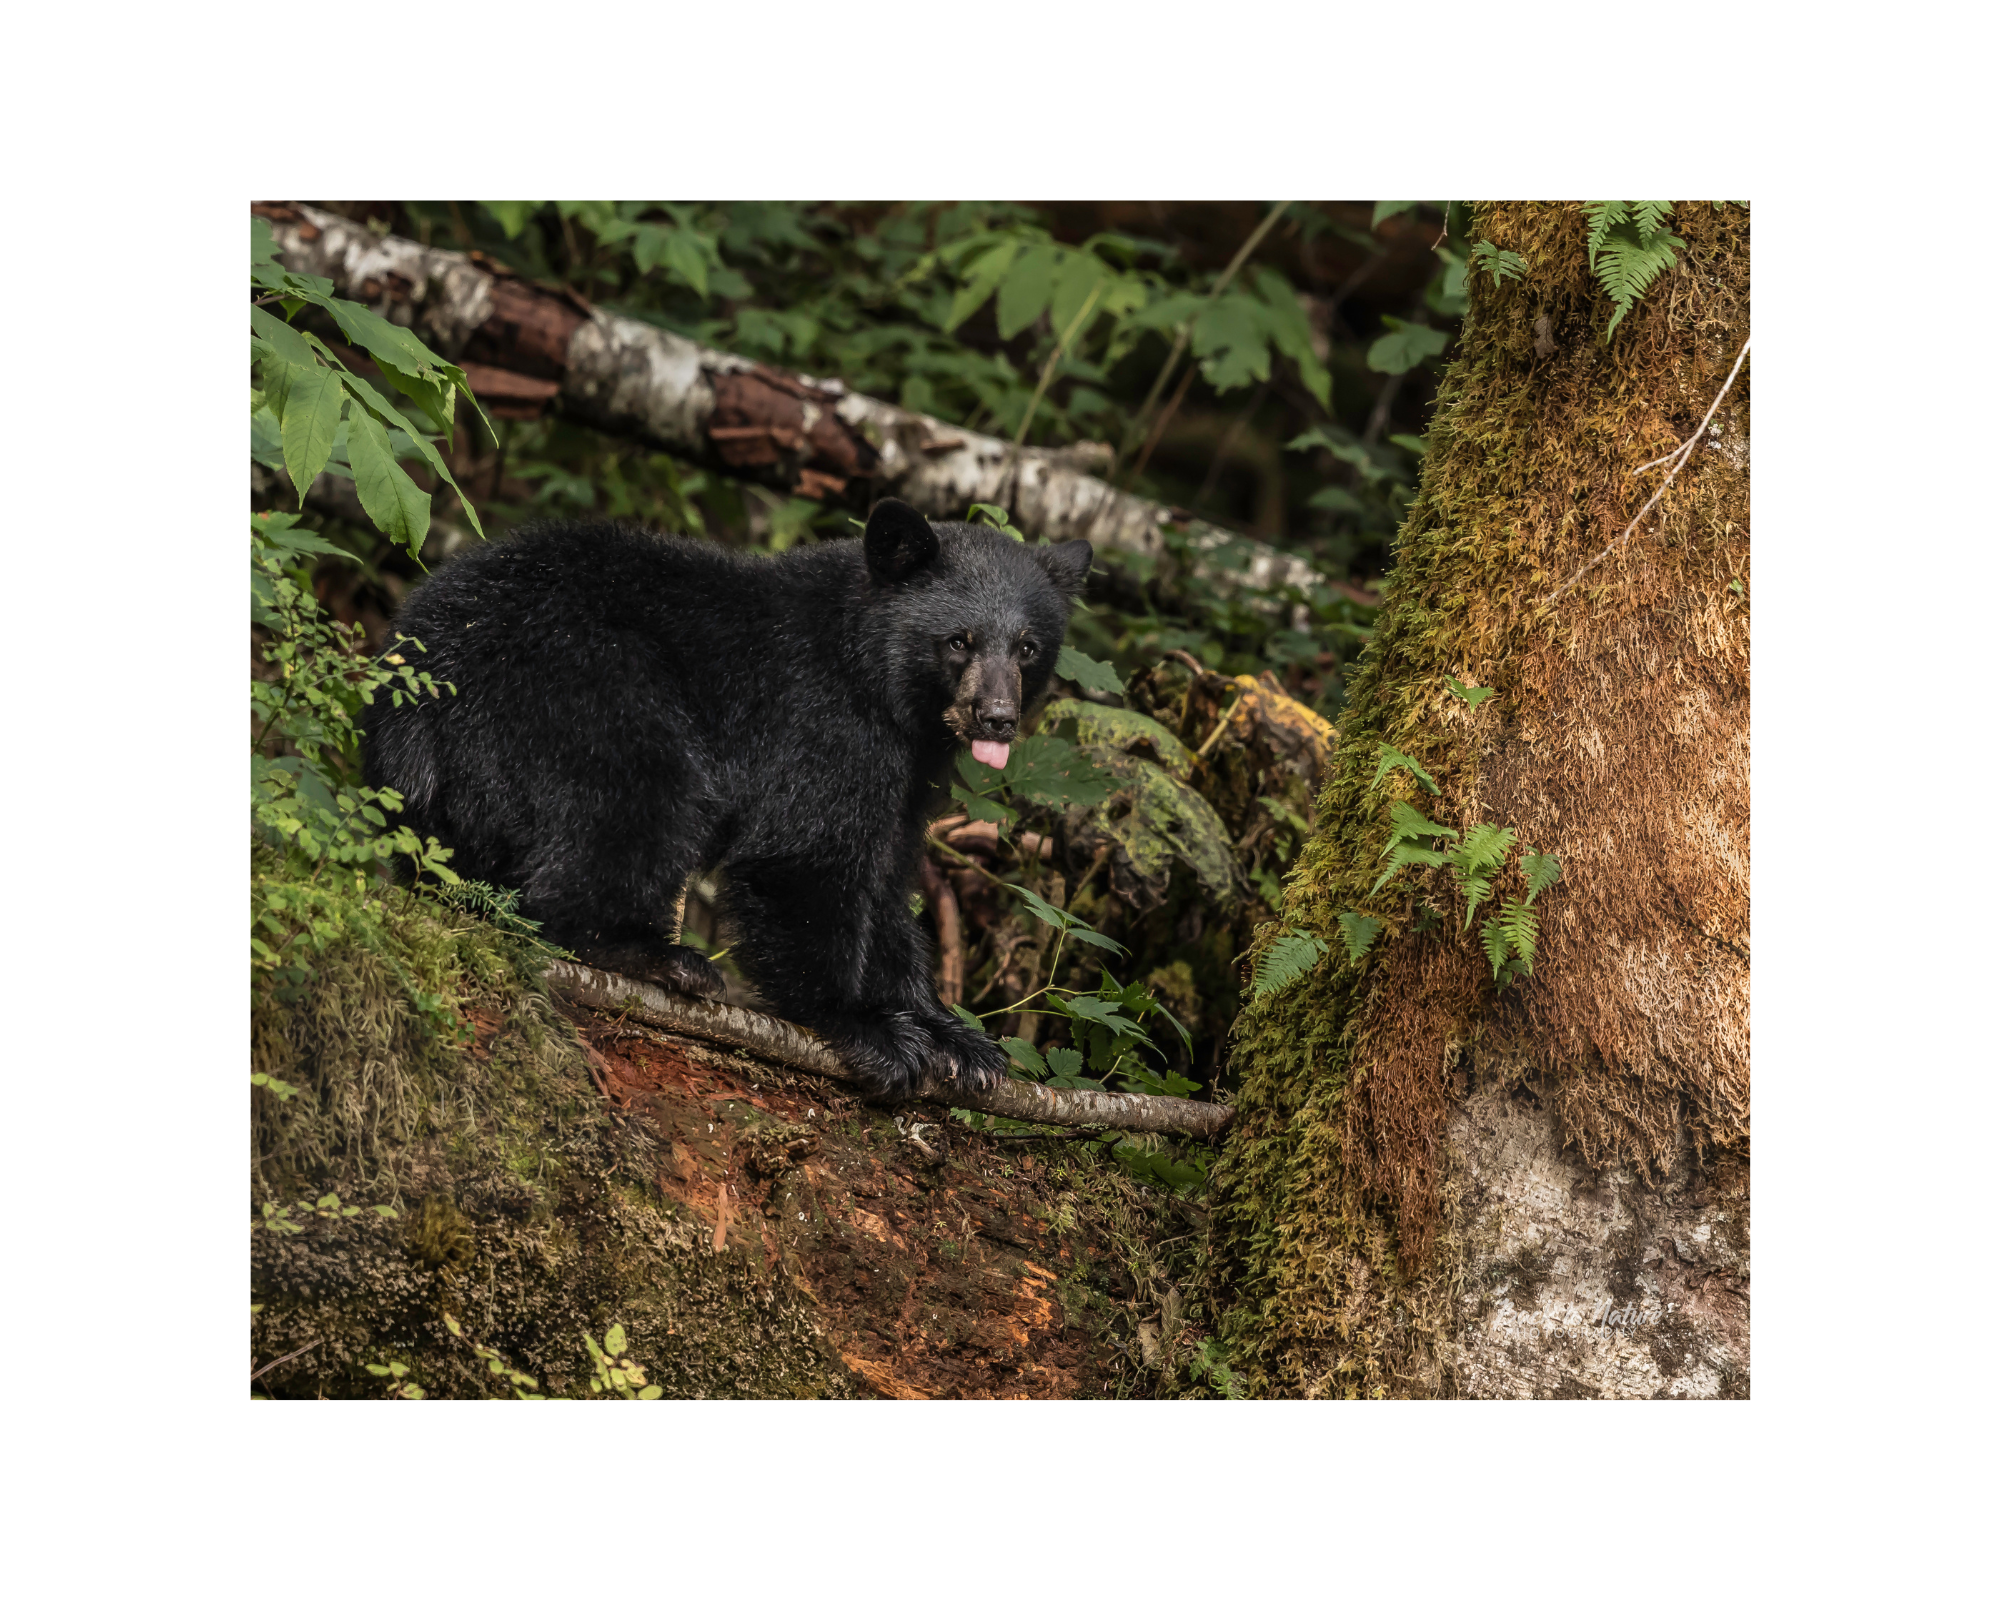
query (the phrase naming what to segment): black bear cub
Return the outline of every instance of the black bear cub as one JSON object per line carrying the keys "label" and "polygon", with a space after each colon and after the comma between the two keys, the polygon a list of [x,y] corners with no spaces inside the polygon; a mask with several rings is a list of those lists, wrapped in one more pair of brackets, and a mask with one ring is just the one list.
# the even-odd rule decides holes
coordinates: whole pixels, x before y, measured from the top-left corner
{"label": "black bear cub", "polygon": [[888,499],[873,507],[863,536],[761,557],[604,524],[546,524],[460,556],[412,594],[396,626],[428,647],[423,666],[458,693],[394,707],[379,697],[366,715],[366,781],[404,794],[403,822],[451,847],[456,871],[520,891],[523,912],[587,961],[705,997],[720,992],[720,978],[700,954],[676,942],[684,885],[702,868],[721,867],[739,962],[777,1013],[822,1033],[884,1098],[905,1098],[928,1076],[988,1088],[1006,1069],[1001,1051],[939,1004],[924,935],[909,908],[928,809],[960,746],[1001,768],[1023,712],[1046,689],[1093,554],[1087,541],[1028,547],[989,527],[930,522],[906,504]]}

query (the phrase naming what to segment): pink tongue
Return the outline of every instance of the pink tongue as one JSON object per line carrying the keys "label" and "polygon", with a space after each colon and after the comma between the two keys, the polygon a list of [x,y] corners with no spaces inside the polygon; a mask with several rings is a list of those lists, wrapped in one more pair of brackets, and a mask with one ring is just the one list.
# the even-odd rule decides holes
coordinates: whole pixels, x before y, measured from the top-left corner
{"label": "pink tongue", "polygon": [[1009,745],[1003,742],[984,740],[972,740],[970,746],[974,759],[997,770],[1005,769],[1009,754]]}

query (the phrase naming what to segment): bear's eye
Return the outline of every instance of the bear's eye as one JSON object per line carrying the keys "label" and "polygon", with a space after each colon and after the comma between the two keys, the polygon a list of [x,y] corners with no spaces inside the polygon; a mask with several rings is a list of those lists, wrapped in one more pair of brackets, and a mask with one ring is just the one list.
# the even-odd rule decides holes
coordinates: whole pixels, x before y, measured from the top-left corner
{"label": "bear's eye", "polygon": [[1033,659],[1038,649],[1034,641],[1023,639],[1017,648],[1023,660]]}
{"label": "bear's eye", "polygon": [[969,648],[969,640],[965,634],[960,633],[952,635],[947,641],[947,647],[951,650],[958,653],[965,653]]}

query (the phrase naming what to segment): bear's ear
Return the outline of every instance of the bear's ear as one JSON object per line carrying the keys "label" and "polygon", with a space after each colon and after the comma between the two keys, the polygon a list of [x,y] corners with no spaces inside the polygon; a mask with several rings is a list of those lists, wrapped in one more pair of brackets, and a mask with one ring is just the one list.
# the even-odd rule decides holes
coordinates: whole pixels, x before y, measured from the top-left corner
{"label": "bear's ear", "polygon": [[1056,586],[1069,596],[1082,593],[1092,563],[1093,549],[1087,540],[1078,539],[1051,546],[1035,546],[1035,553]]}
{"label": "bear's ear", "polygon": [[889,498],[878,502],[870,511],[863,538],[867,566],[874,575],[887,582],[902,582],[935,559],[940,548],[936,534],[925,516],[900,500]]}

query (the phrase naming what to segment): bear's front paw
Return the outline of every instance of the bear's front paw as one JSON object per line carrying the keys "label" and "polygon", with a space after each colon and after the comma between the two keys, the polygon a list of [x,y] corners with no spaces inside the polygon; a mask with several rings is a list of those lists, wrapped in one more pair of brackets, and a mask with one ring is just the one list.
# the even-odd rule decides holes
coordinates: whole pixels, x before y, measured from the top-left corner
{"label": "bear's front paw", "polygon": [[912,1016],[893,1012],[887,1016],[869,1019],[850,1017],[820,1019],[814,1024],[854,1071],[857,1085],[868,1099],[892,1103],[908,1099],[919,1091],[926,1077],[937,1075],[933,1066],[935,1051],[931,1038]]}
{"label": "bear's front paw", "polygon": [[928,1019],[926,1025],[934,1046],[933,1073],[941,1084],[978,1093],[992,1089],[1007,1075],[1008,1060],[1001,1048],[986,1035],[969,1027],[954,1017]]}

